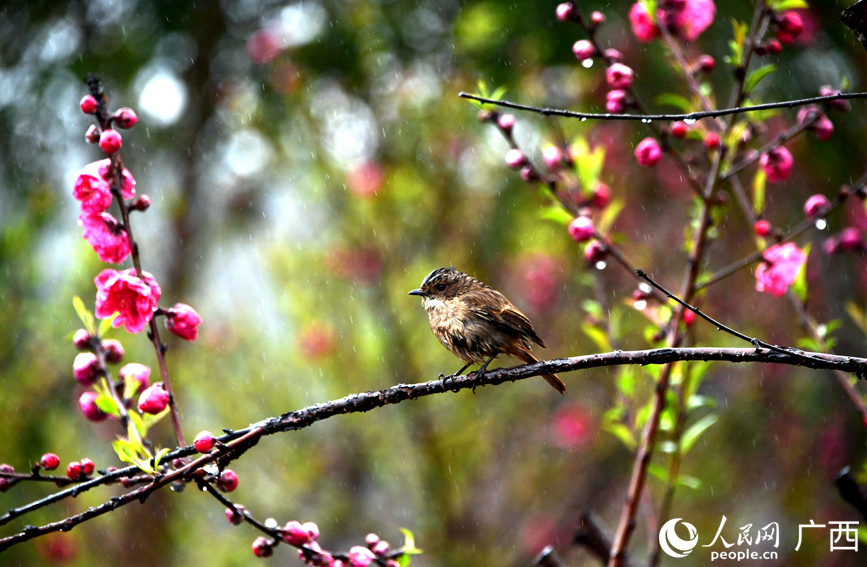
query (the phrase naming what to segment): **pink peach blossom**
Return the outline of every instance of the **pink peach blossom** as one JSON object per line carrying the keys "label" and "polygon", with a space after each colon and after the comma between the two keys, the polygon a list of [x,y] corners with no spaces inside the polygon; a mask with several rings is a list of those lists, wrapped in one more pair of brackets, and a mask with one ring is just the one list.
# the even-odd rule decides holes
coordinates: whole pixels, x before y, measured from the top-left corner
{"label": "pink peach blossom", "polygon": [[120,272],[112,269],[104,269],[94,280],[97,288],[95,313],[97,318],[108,318],[117,312],[118,316],[112,320],[112,326],[116,328],[123,326],[128,333],[139,333],[152,318],[161,294],[161,290],[155,279],[147,272],[142,272],[141,277],[137,276],[134,267]]}
{"label": "pink peach blossom", "polygon": [[107,263],[121,263],[131,254],[131,248],[126,231],[119,227],[116,219],[107,212],[101,213],[82,213],[78,219],[78,224],[84,228],[83,236],[88,242],[97,254],[100,260]]}
{"label": "pink peach blossom", "polygon": [[767,177],[768,182],[774,183],[786,180],[790,175],[794,162],[792,155],[785,147],[780,146],[769,151],[761,155],[760,160],[760,165]]}
{"label": "pink peach blossom", "polygon": [[807,258],[806,254],[794,244],[788,243],[783,245],[779,245],[768,248],[763,255],[765,261],[758,266],[755,271],[757,291],[770,293],[776,297],[780,297],[785,294],[789,286],[794,283]]}

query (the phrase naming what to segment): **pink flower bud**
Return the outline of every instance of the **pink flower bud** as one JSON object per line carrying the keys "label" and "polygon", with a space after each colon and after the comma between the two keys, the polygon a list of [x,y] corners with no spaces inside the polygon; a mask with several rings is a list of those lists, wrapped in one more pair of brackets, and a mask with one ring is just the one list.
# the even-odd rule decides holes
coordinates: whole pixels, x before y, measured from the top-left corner
{"label": "pink flower bud", "polygon": [[643,2],[636,2],[630,10],[629,17],[632,30],[637,39],[642,42],[649,42],[659,35],[660,31],[650,14],[648,13],[647,8]]}
{"label": "pink flower bud", "polygon": [[779,55],[782,51],[782,45],[780,41],[776,39],[771,39],[767,45],[767,52],[773,55]]}
{"label": "pink flower bud", "polygon": [[526,159],[523,153],[518,149],[513,148],[507,152],[505,159],[507,166],[512,169],[518,169],[526,164]]}
{"label": "pink flower bud", "polygon": [[149,387],[149,377],[151,373],[151,369],[147,366],[139,363],[129,363],[120,368],[118,373],[120,377],[124,382],[135,381],[138,385],[133,391],[133,393],[143,391]]}
{"label": "pink flower bud", "polygon": [[300,522],[294,520],[287,523],[283,529],[283,538],[286,543],[297,547],[305,544],[310,541],[310,533],[304,528]]}
{"label": "pink flower bud", "polygon": [[348,553],[348,559],[350,567],[367,567],[374,561],[375,557],[374,553],[368,548],[360,546],[353,546]]}
{"label": "pink flower bud", "polygon": [[365,538],[365,542],[368,548],[373,548],[380,540],[379,536],[374,533],[369,533]]}
{"label": "pink flower bud", "polygon": [[564,22],[573,19],[574,15],[574,9],[573,5],[569,2],[559,4],[556,8],[556,16],[559,21]]}
{"label": "pink flower bud", "polygon": [[166,311],[166,328],[172,333],[188,341],[193,341],[197,339],[198,335],[198,326],[202,323],[202,319],[193,308],[188,305],[182,303],[178,303]]}
{"label": "pink flower bud", "polygon": [[797,113],[797,121],[799,125],[803,126],[814,119],[818,117],[822,112],[817,105],[807,105],[799,109]]}
{"label": "pink flower bud", "polygon": [[802,17],[796,11],[788,10],[779,15],[776,21],[778,27],[777,34],[778,39],[786,44],[791,44],[799,37],[804,30],[804,25]]}
{"label": "pink flower bud", "polygon": [[834,131],[834,126],[832,121],[827,117],[829,116],[823,114],[812,124],[811,129],[819,140],[826,141],[831,137]]}
{"label": "pink flower bud", "polygon": [[98,144],[100,136],[100,131],[96,125],[90,125],[88,129],[85,134],[85,141],[90,144]]}
{"label": "pink flower bud", "polygon": [[139,399],[138,406],[139,411],[150,414],[158,414],[164,410],[168,406],[169,400],[169,394],[166,392],[161,383],[146,388],[142,393]]}
{"label": "pink flower bud", "polygon": [[200,453],[208,453],[214,448],[215,442],[215,436],[209,431],[206,430],[201,432],[195,437],[194,444],[195,449]]}
{"label": "pink flower bud", "polygon": [[605,16],[602,12],[598,11],[593,11],[590,16],[590,21],[592,25],[596,26],[600,25],[605,22]]}
{"label": "pink flower bud", "polygon": [[606,71],[606,80],[609,86],[613,89],[628,89],[633,84],[634,78],[634,71],[629,67],[621,63],[613,63]]}
{"label": "pink flower bud", "polygon": [[235,472],[230,469],[224,469],[221,473],[216,483],[217,488],[224,492],[232,492],[237,488],[239,481]]}
{"label": "pink flower bud", "polygon": [[82,350],[89,349],[91,345],[90,342],[91,337],[88,332],[84,329],[78,329],[75,333],[73,337],[73,344],[77,350]]}
{"label": "pink flower bud", "polygon": [[715,132],[709,132],[704,136],[703,143],[705,148],[712,151],[718,149],[720,146],[720,139],[719,135]]}
{"label": "pink flower bud", "polygon": [[388,542],[381,539],[373,548],[372,550],[375,554],[379,556],[383,556],[387,554],[390,550],[390,546]]}
{"label": "pink flower bud", "polygon": [[99,146],[105,153],[110,154],[117,152],[122,146],[122,139],[120,135],[117,131],[111,129],[107,129],[100,134]]}
{"label": "pink flower bud", "polygon": [[[830,107],[836,110],[845,112],[851,110],[851,106],[849,101],[845,99],[835,99],[837,100],[832,100],[827,103]],[[839,94],[839,90],[834,88],[829,85],[823,85],[819,90],[819,95],[824,97]]]}
{"label": "pink flower bud", "polygon": [[102,346],[105,350],[105,358],[108,363],[116,364],[121,362],[125,353],[124,349],[120,341],[113,339],[106,339],[102,341]]}
{"label": "pink flower bud", "polygon": [[769,151],[761,155],[759,162],[767,177],[768,182],[775,183],[786,180],[789,176],[793,167],[794,161],[790,152],[784,147],[780,146]]}
{"label": "pink flower bud", "polygon": [[690,327],[694,324],[696,315],[693,311],[689,310],[685,310],[683,314],[683,320],[686,327]]}
{"label": "pink flower bud", "polygon": [[607,249],[603,243],[597,240],[592,240],[585,246],[584,253],[585,260],[589,263],[594,264],[604,259],[607,255]]}
{"label": "pink flower bud", "polygon": [[98,407],[95,400],[97,399],[98,395],[92,391],[87,391],[80,396],[79,401],[79,407],[87,419],[94,422],[99,422],[104,420],[109,416]]}
{"label": "pink flower bud", "polygon": [[768,236],[771,231],[771,226],[769,222],[765,220],[758,220],[754,225],[754,232],[757,236],[764,237]]}
{"label": "pink flower bud", "polygon": [[638,164],[644,167],[651,167],[656,165],[662,158],[662,150],[658,143],[654,138],[648,137],[641,141],[637,146],[634,152]]}
{"label": "pink flower bud", "polygon": [[252,544],[252,549],[255,556],[261,558],[270,557],[273,553],[272,541],[265,537],[257,537]]}
{"label": "pink flower bud", "polygon": [[601,209],[606,207],[611,202],[611,192],[609,186],[603,182],[599,181],[596,185],[594,189],[592,200],[594,206]]}
{"label": "pink flower bud", "polygon": [[840,232],[838,243],[838,251],[844,252],[849,251],[864,251],[864,245],[861,233],[857,228],[849,227]]}
{"label": "pink flower bud", "polygon": [[85,476],[89,475],[93,473],[95,469],[95,465],[93,461],[87,458],[84,458],[80,460],[81,471]]}
{"label": "pink flower bud", "polygon": [[44,469],[49,471],[54,470],[58,467],[60,462],[59,458],[56,454],[52,453],[46,453],[41,457],[40,462],[40,466]]}
{"label": "pink flower bud", "polygon": [[514,126],[516,120],[514,115],[508,113],[499,115],[498,120],[498,126],[507,132],[511,132]]}
{"label": "pink flower bud", "polygon": [[521,179],[526,182],[530,183],[534,183],[539,181],[539,176],[535,170],[530,165],[526,165],[521,168],[520,173]]}
{"label": "pink flower bud", "polygon": [[672,124],[670,131],[671,135],[677,138],[681,139],[685,137],[687,133],[687,127],[685,123],[681,121],[677,121]]}
{"label": "pink flower bud", "polygon": [[126,129],[132,128],[136,124],[138,119],[136,114],[131,108],[121,108],[115,112],[113,117],[114,125],[119,128]]}
{"label": "pink flower bud", "polygon": [[246,509],[243,505],[238,504],[234,505],[237,510],[230,508],[226,508],[225,514],[228,521],[233,525],[239,525],[244,522],[244,513]]}
{"label": "pink flower bud", "polygon": [[581,242],[589,240],[593,237],[595,230],[593,221],[588,216],[579,216],[572,220],[568,227],[569,235],[577,242]]}
{"label": "pink flower bud", "polygon": [[101,376],[102,372],[98,359],[93,353],[88,352],[84,352],[77,355],[74,361],[73,368],[74,377],[82,386],[89,386]]}
{"label": "pink flower bud", "polygon": [[72,462],[68,464],[66,471],[67,477],[73,480],[79,480],[82,475],[81,467],[80,463],[76,462]]}
{"label": "pink flower bud", "polygon": [[616,49],[612,48],[608,48],[603,51],[603,55],[606,60],[614,63],[623,61],[624,56],[621,52]]}
{"label": "pink flower bud", "polygon": [[715,61],[713,57],[707,54],[703,54],[698,58],[697,63],[697,68],[706,73],[711,72],[715,69]]}
{"label": "pink flower bud", "polygon": [[805,203],[804,208],[805,215],[812,220],[821,217],[830,207],[831,203],[823,194],[815,194],[808,198]]}
{"label": "pink flower bud", "polygon": [[92,114],[96,113],[98,106],[97,100],[91,95],[86,95],[81,99],[80,104],[80,108],[83,113],[88,114]]}
{"label": "pink flower bud", "polygon": [[131,204],[131,209],[142,212],[146,211],[151,205],[151,200],[149,196],[142,194]]}
{"label": "pink flower bud", "polygon": [[306,522],[301,526],[307,533],[309,537],[309,541],[316,541],[320,534],[320,532],[317,524],[313,522]]}
{"label": "pink flower bud", "polygon": [[543,160],[549,170],[555,170],[559,168],[563,159],[563,153],[559,147],[555,146],[547,146],[543,149],[542,154]]}
{"label": "pink flower bud", "polygon": [[609,113],[616,114],[621,113],[626,109],[627,92],[617,89],[608,92],[606,96],[606,109]]}
{"label": "pink flower bud", "polygon": [[591,42],[587,40],[579,40],[574,43],[572,49],[573,53],[579,61],[583,61],[594,56],[595,52],[595,49]]}

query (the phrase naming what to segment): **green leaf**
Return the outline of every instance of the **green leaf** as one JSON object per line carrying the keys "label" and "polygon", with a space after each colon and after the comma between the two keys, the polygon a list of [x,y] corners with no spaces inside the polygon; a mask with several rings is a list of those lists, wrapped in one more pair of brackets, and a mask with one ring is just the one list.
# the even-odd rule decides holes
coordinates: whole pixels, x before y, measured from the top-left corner
{"label": "green leaf", "polygon": [[605,233],[609,232],[611,227],[625,206],[625,201],[620,198],[614,198],[601,214],[597,227],[601,233]]}
{"label": "green leaf", "polygon": [[867,318],[864,313],[855,303],[850,301],[846,306],[847,313],[861,332],[867,334]]}
{"label": "green leaf", "polygon": [[94,388],[98,394],[94,401],[99,409],[103,412],[111,415],[116,418],[120,418],[120,411],[115,400],[110,394],[107,388],[97,383]]}
{"label": "green leaf", "polygon": [[94,334],[94,316],[86,308],[80,297],[76,295],[73,298],[73,306],[75,311],[88,333],[92,335]]}
{"label": "green leaf", "polygon": [[[802,303],[806,302],[808,291],[806,277],[806,269],[807,263],[806,260],[801,267],[795,280],[791,287],[792,290]],[[809,257],[811,245],[807,244],[803,249],[805,256]]]}
{"label": "green leaf", "polygon": [[795,9],[805,9],[809,8],[808,3],[804,0],[772,0],[769,4],[771,10],[778,12]]}
{"label": "green leaf", "polygon": [[98,337],[102,338],[112,327],[112,322],[120,313],[116,312],[109,317],[101,320],[98,330]]}
{"label": "green leaf", "polygon": [[756,172],[752,183],[753,195],[753,209],[755,213],[760,214],[764,209],[765,203],[766,175],[763,169],[759,168]]}
{"label": "green leaf", "polygon": [[692,107],[689,100],[683,96],[671,93],[663,93],[655,98],[656,104],[660,106],[669,106],[674,107],[680,110],[684,113],[689,113]]}
{"label": "green leaf", "polygon": [[698,395],[692,395],[689,399],[686,407],[688,411],[692,411],[701,407],[717,407],[717,402],[714,398]]}
{"label": "green leaf", "polygon": [[655,23],[656,19],[658,0],[640,0],[641,4],[644,5],[651,20]]}
{"label": "green leaf", "polygon": [[680,474],[678,480],[678,484],[691,489],[695,490],[700,489],[702,485],[701,481],[697,478],[690,475]]}
{"label": "green leaf", "polygon": [[545,207],[539,212],[539,216],[544,220],[549,220],[561,225],[568,226],[574,218],[572,215],[559,205]]}
{"label": "green leaf", "polygon": [[583,332],[590,338],[601,352],[607,352],[613,350],[606,334],[596,326],[586,323],[581,326]]}
{"label": "green leaf", "polygon": [[812,337],[801,337],[796,342],[796,346],[801,349],[807,351],[819,352],[823,351],[822,345]]}
{"label": "green leaf", "polygon": [[[148,429],[143,422],[141,416],[133,411],[128,414],[130,421],[135,428],[141,438],[146,438]],[[134,436],[130,436],[131,438]]]}
{"label": "green leaf", "polygon": [[586,193],[590,193],[595,187],[598,181],[604,164],[605,156],[605,149],[603,145],[598,144],[591,150],[587,141],[582,135],[573,140],[572,147],[578,175],[582,184],[582,190]]}
{"label": "green leaf", "polygon": [[601,304],[594,300],[586,299],[581,304],[582,309],[594,317],[598,320],[601,320],[604,316],[603,310]]}
{"label": "green leaf", "polygon": [[143,425],[146,432],[166,416],[170,411],[170,407],[167,406],[163,411],[157,414],[143,414]]}
{"label": "green leaf", "polygon": [[746,79],[744,88],[745,92],[751,92],[759,83],[763,79],[775,71],[776,67],[772,64],[768,64],[755,70],[748,75]]}
{"label": "green leaf", "polygon": [[683,453],[686,454],[692,447],[701,435],[703,433],[710,427],[718,421],[718,414],[708,414],[688,428],[684,433],[681,440],[681,445]]}
{"label": "green leaf", "polygon": [[170,452],[170,448],[164,448],[159,450],[154,458],[154,468],[158,468],[163,457]]}
{"label": "green leaf", "polygon": [[410,566],[411,556],[421,554],[424,552],[420,549],[416,548],[413,533],[409,530],[404,528],[400,528],[401,533],[404,535],[405,540],[404,545],[401,549],[402,555],[397,558],[398,564],[403,567]]}
{"label": "green leaf", "polygon": [[143,384],[137,380],[133,379],[128,379],[130,380],[125,380],[124,386],[123,399],[132,399],[140,389]]}
{"label": "green leaf", "polygon": [[632,397],[635,391],[635,376],[631,366],[624,366],[618,375],[616,381],[617,388],[622,394],[628,398]]}
{"label": "green leaf", "polygon": [[609,423],[607,424],[603,424],[603,429],[618,438],[630,451],[635,449],[637,446],[637,442],[632,432],[629,427],[622,423]]}

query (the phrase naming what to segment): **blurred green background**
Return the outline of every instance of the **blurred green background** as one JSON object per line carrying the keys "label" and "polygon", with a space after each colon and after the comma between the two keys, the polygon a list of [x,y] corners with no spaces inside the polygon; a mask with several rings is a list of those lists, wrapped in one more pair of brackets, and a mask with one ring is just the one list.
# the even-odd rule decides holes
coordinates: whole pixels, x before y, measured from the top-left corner
{"label": "blurred green background", "polygon": [[[601,111],[606,90],[600,69],[577,65],[570,48],[583,32],[555,20],[555,2],[437,1],[188,2],[119,0],[10,2],[0,12],[0,460],[24,471],[46,451],[58,452],[63,464],[88,456],[101,468],[119,464],[110,447],[114,423],[88,424],[78,411],[69,334],[79,327],[70,299],[79,294],[92,309],[95,276],[103,266],[81,236],[71,185],[79,168],[103,155],[82,139],[91,120],[77,109],[87,71],[102,76],[112,107],[133,106],[141,121],[124,136],[123,160],[154,205],[133,220],[144,266],[161,283],[165,307],[181,300],[194,306],[204,319],[199,340],[189,345],[170,335],[168,361],[188,440],[202,429],[241,428],[263,418],[357,392],[457,371],[460,363],[434,340],[418,299],[406,295],[431,269],[452,264],[499,288],[529,315],[548,347],[540,357],[561,357],[600,350],[587,334],[589,299],[603,303],[620,348],[647,348],[647,320],[630,305],[636,281],[617,267],[589,268],[563,226],[542,217],[550,199],[503,166],[506,143],[457,92],[477,90],[477,81],[508,88],[507,99],[538,105]],[[346,550],[372,531],[399,546],[401,526],[412,530],[425,554],[414,559],[417,565],[524,565],[545,545],[554,544],[570,566],[597,564],[584,550],[570,546],[581,510],[594,509],[613,529],[626,493],[633,453],[601,427],[603,414],[621,398],[623,375],[612,368],[564,375],[571,393],[562,399],[539,379],[418,400],[264,439],[234,466],[241,483],[232,496],[260,519],[317,521],[325,549]],[[780,566],[860,565],[855,552],[829,553],[826,531],[794,553],[798,523],[859,519],[837,496],[831,480],[844,464],[861,468],[865,428],[831,374],[790,367],[713,365],[708,369],[699,393],[716,399],[719,418],[684,459],[683,472],[699,480],[695,488],[678,488],[672,512],[710,537],[725,514],[729,542],[741,526],[781,523]],[[218,502],[191,489],[179,495],[166,491],[65,533],[22,544],[0,555],[0,565],[245,565],[259,562],[249,550],[255,531],[229,525]],[[535,159],[557,129],[607,147],[603,178],[625,206],[615,225],[628,255],[665,285],[679,282],[686,262],[681,243],[694,206],[670,161],[651,171],[635,167],[631,148],[650,131],[640,123],[578,123],[518,114],[516,137]],[[850,79],[853,90],[863,90],[867,53],[838,19],[848,2],[821,1],[810,11],[810,44],[787,47],[759,92],[763,100],[813,96],[820,85]],[[768,188],[768,219],[784,229],[801,221],[803,199],[818,191],[830,196],[864,171],[865,103],[854,100],[851,115],[834,115],[836,134],[826,143],[807,135],[791,145],[797,163],[789,182]],[[822,235],[815,231],[798,242],[814,241],[808,268],[811,313],[820,323],[840,319],[838,352],[864,356],[864,337],[844,312],[848,301],[863,307],[867,282],[864,257],[820,255]],[[804,334],[789,302],[754,292],[754,277],[746,270],[709,290],[703,306],[742,332],[793,345]],[[602,9],[608,18],[600,37],[623,52],[647,101],[664,92],[687,93],[659,44],[637,44],[625,20],[631,2],[584,2],[584,10]],[[723,63],[733,18],[749,19],[751,2],[719,2],[715,23],[687,53],[711,53],[720,65],[709,81],[727,95],[731,79]],[[750,228],[734,205],[721,218],[709,271],[755,250]],[[123,490],[110,486],[41,510],[2,528],[2,535],[84,510]],[[114,331],[127,350],[126,360],[156,366],[147,338]],[[0,511],[40,498],[51,489],[27,484],[0,495]],[[863,205],[853,201],[830,218],[831,230],[864,225]],[[657,532],[648,529],[645,503],[630,552],[642,559]],[[697,322],[694,344],[743,346]],[[653,372],[632,370],[636,399],[650,399]],[[661,565],[704,565],[705,549],[681,561],[664,557]],[[269,563],[299,565],[293,550],[281,546]],[[168,447],[173,437],[167,420],[152,435]],[[648,488],[657,507],[664,484],[651,477]],[[792,124],[794,113],[786,111],[773,124]]]}

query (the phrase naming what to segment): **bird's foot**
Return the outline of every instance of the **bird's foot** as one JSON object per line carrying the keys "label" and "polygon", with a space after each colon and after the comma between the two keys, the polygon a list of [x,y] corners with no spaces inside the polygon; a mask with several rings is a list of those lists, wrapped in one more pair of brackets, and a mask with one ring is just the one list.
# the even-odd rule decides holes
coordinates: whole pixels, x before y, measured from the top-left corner
{"label": "bird's foot", "polygon": [[487,372],[483,369],[481,369],[472,373],[473,378],[473,382],[472,391],[475,395],[475,390],[477,386],[482,386],[481,382]]}
{"label": "bird's foot", "polygon": [[454,394],[460,391],[458,387],[452,388],[449,386],[449,382],[453,382],[457,375],[453,374],[447,376],[441,373],[440,372],[439,377],[442,380],[444,389],[452,391]]}

